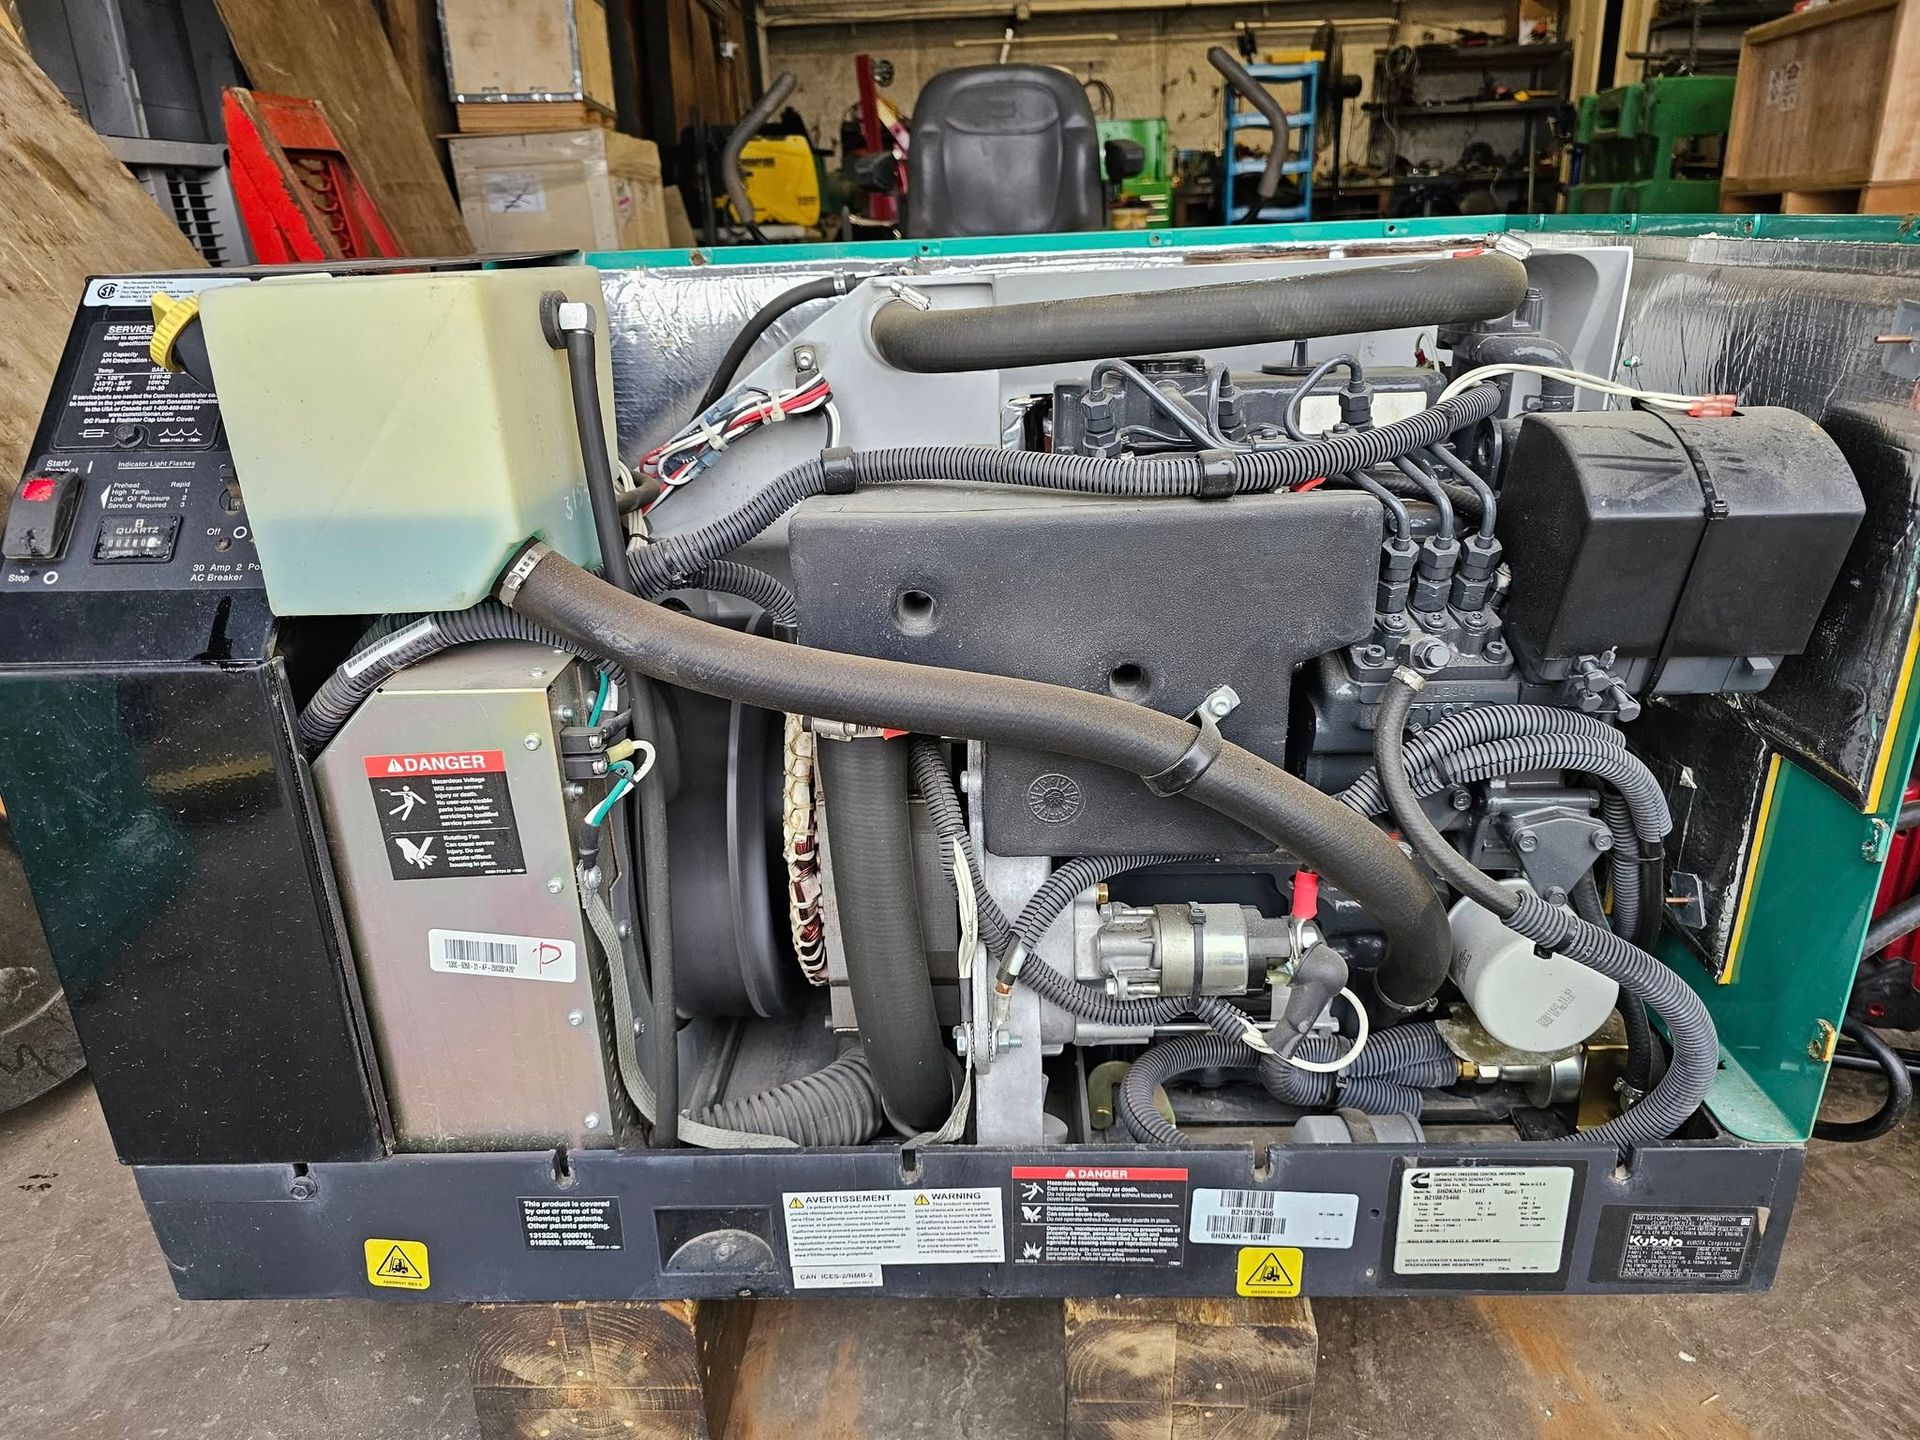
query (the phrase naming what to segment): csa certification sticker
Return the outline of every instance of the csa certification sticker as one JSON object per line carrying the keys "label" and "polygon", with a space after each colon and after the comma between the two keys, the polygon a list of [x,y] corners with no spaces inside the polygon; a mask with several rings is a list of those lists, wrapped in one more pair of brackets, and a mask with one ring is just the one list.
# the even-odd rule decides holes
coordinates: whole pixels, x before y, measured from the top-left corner
{"label": "csa certification sticker", "polygon": [[1252,1246],[1239,1249],[1236,1280],[1236,1293],[1242,1296],[1281,1298],[1298,1296],[1301,1292],[1304,1258],[1301,1249],[1289,1247]]}
{"label": "csa certification sticker", "polygon": [[430,1282],[427,1244],[420,1241],[370,1238],[364,1241],[365,1264],[368,1282],[374,1286],[412,1290],[427,1290]]}

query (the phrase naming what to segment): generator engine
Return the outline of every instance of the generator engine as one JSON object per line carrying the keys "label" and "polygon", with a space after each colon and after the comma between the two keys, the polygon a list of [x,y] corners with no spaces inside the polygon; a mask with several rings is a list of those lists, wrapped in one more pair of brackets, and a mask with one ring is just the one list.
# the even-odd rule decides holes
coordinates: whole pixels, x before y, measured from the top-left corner
{"label": "generator engine", "polygon": [[[4,532],[0,779],[111,1123],[188,1293],[386,1293],[324,1234],[434,1246],[434,1299],[862,1287],[906,1274],[920,1292],[1053,1293],[1091,1264],[1152,1268],[1157,1288],[1210,1290],[1238,1244],[1304,1244],[1332,1289],[1568,1282],[1633,1289],[1621,1225],[1696,1205],[1755,1215],[1778,1183],[1706,1107],[1721,1052],[1677,932],[1676,809],[1712,806],[1739,788],[1668,737],[1705,700],[1757,700],[1809,645],[1867,511],[1854,471],[1823,428],[1794,410],[1637,389],[1611,377],[1609,291],[1513,246],[1276,266],[1247,278],[1116,270],[1111,293],[874,269],[807,281],[759,314],[685,413],[635,408],[597,274],[579,267],[94,282]],[[206,1215],[247,1199],[278,1239],[216,1237]],[[1525,1212],[1556,1238],[1549,1257],[1496,1230]],[[1421,1164],[1492,1188],[1430,1200]],[[133,1060],[163,1055],[178,1084],[141,1079]],[[700,1170],[706,1152],[754,1152],[752,1166]]]}

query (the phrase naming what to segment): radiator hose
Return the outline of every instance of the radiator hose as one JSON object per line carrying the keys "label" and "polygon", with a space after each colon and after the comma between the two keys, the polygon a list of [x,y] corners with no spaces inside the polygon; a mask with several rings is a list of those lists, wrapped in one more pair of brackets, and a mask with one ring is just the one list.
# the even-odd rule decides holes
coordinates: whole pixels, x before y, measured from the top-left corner
{"label": "radiator hose", "polygon": [[1496,250],[1472,256],[1433,258],[1232,283],[981,307],[925,310],[896,299],[877,308],[871,323],[871,337],[882,358],[896,369],[921,373],[950,373],[1101,359],[1141,353],[1143,346],[1158,354],[1495,319],[1509,314],[1526,298],[1527,274],[1521,262]]}
{"label": "radiator hose", "polygon": [[904,741],[866,738],[816,744],[841,941],[862,1046],[890,1120],[905,1134],[918,1134],[938,1127],[952,1109],[952,1090],[936,1015],[920,920],[911,838],[907,746]]}
{"label": "radiator hose", "polygon": [[[584,571],[540,542],[531,542],[508,569],[498,593],[510,607],[594,653],[668,683],[777,711],[1057,752],[1147,778],[1191,763],[1200,731],[1183,720],[1111,697],[1032,681],[791,646],[717,627],[625,594]],[[1424,1007],[1446,975],[1452,947],[1445,915],[1430,885],[1386,834],[1330,797],[1238,746],[1225,742],[1182,793],[1300,857],[1369,912],[1388,938],[1388,954],[1376,974],[1382,999],[1404,1012]]]}

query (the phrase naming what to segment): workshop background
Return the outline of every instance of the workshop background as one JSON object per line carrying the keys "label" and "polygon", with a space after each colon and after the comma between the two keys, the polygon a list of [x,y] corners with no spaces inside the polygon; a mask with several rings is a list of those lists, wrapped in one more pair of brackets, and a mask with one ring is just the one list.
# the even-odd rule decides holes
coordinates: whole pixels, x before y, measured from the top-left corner
{"label": "workshop background", "polygon": [[[914,234],[904,178],[920,91],[944,70],[1002,62],[1058,67],[1082,89],[1103,136],[1138,147],[1136,173],[1106,176],[1103,223],[1116,231],[1273,221],[1544,213],[1903,214],[1920,207],[1920,89],[1909,84],[1920,39],[1920,0],[1317,0],[1264,4],[1139,0],[747,0],[0,0],[0,474],[18,474],[84,277],[139,269],[534,250],[603,251],[887,238]],[[0,815],[0,1435],[468,1436],[471,1312],[342,1302],[182,1305],[102,1125]],[[1721,1435],[1920,1434],[1920,1295],[1897,1219],[1920,1178],[1920,1137],[1910,1125],[1868,1146],[1813,1145],[1792,1247],[1773,1293],[1742,1298],[1322,1302],[1317,1434]],[[761,1309],[731,1435],[888,1435],[894,1386],[934,1433],[1048,1434],[1061,1383],[1056,1311],[1041,1302],[839,1303],[831,1315],[785,1301]],[[1274,130],[1207,58],[1227,49],[1285,110],[1292,166],[1275,194],[1255,192]],[[1836,1115],[1871,1111],[1873,1082],[1838,1077]],[[1883,909],[1920,887],[1917,861],[1889,868]],[[729,198],[730,138],[754,215]],[[733,134],[758,101],[783,91],[760,129]]]}

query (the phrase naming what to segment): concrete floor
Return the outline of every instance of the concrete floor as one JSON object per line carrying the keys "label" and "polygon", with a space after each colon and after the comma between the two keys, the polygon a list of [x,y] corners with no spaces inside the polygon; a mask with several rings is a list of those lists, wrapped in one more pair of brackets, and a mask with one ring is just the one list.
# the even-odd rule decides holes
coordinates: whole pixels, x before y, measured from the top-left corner
{"label": "concrete floor", "polygon": [[[1759,1296],[1317,1302],[1322,1352],[1312,1435],[1329,1439],[1412,1434],[1565,1437],[1888,1437],[1920,1435],[1920,1279],[1909,1213],[1920,1200],[1920,1120],[1869,1146],[1815,1146],[1776,1289]],[[116,1164],[94,1096],[84,1077],[0,1121],[0,1436],[58,1440],[218,1436],[225,1440],[466,1440],[477,1434],[464,1378],[471,1317],[458,1307],[389,1307],[362,1301],[179,1303],[126,1171]],[[766,1302],[758,1310],[730,1440],[991,1436],[999,1440],[1058,1435],[1061,1386],[1057,1307],[1044,1303]],[[1865,1107],[1858,1076],[1840,1076],[1829,1111],[1838,1118]]]}

